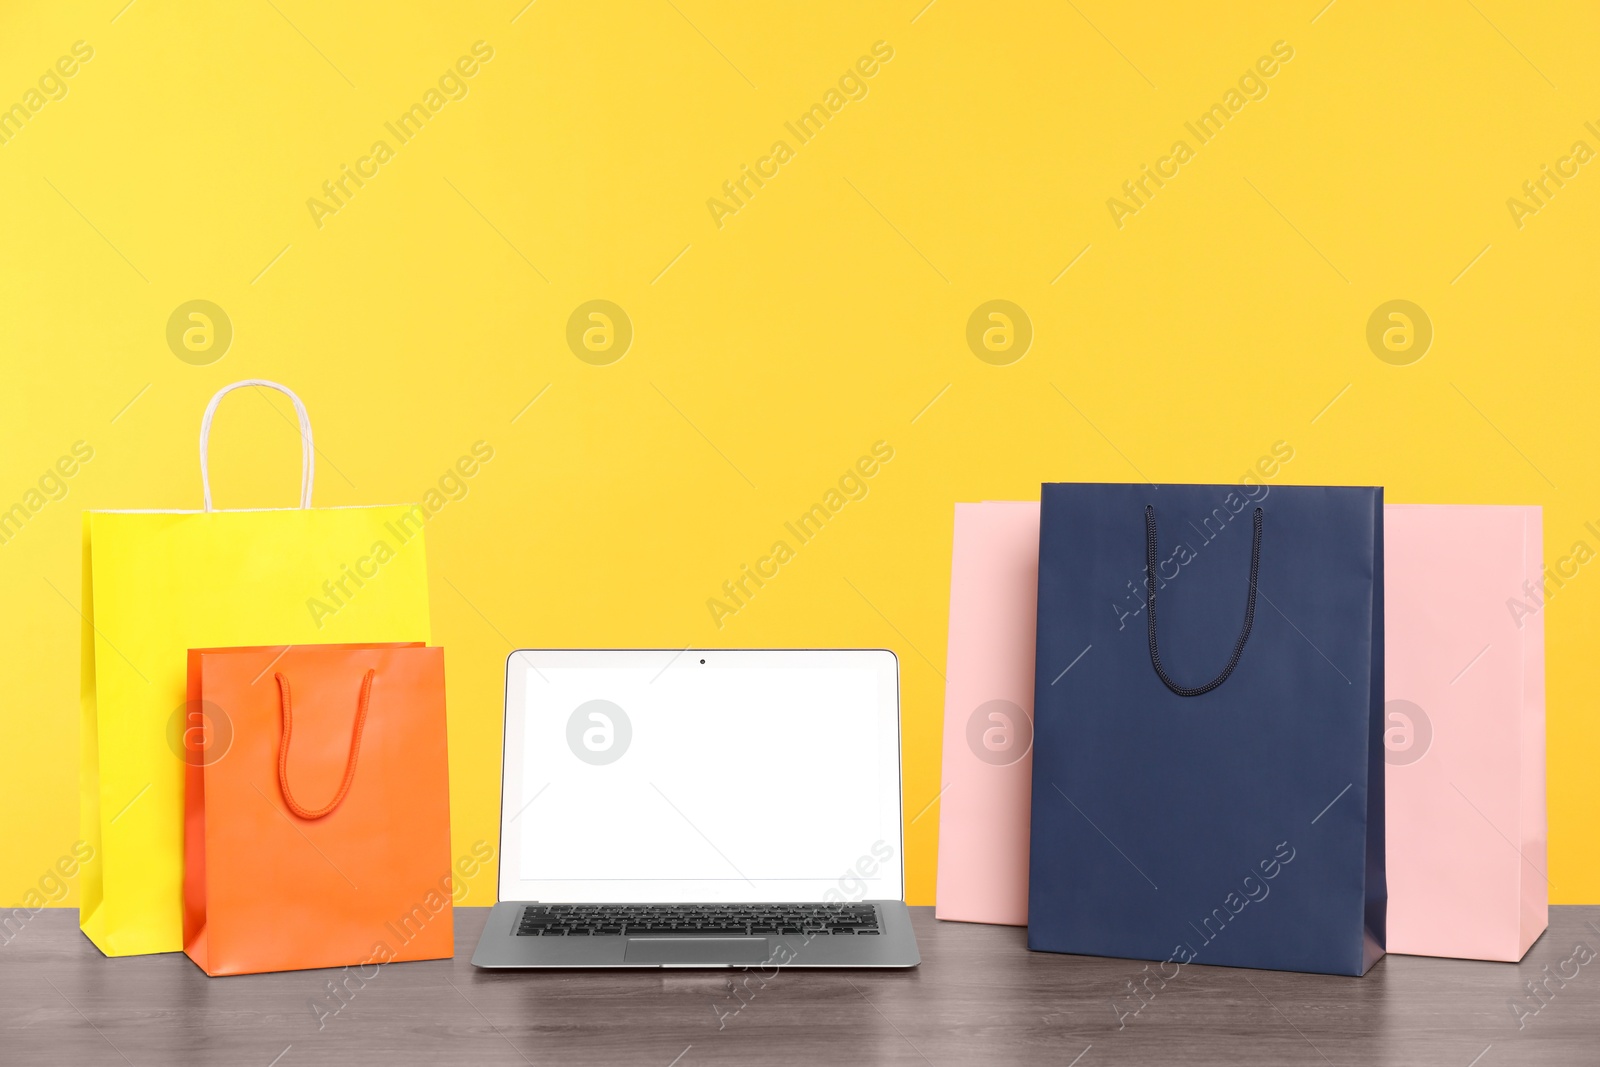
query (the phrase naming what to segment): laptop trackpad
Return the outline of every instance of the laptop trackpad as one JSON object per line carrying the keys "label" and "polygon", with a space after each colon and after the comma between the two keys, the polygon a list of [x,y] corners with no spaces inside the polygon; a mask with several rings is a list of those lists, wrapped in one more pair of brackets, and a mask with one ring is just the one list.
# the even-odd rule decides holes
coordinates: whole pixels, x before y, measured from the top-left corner
{"label": "laptop trackpad", "polygon": [[678,937],[628,938],[624,959],[625,963],[699,965],[716,964],[741,965],[764,963],[770,956],[766,938],[733,937],[711,938]]}

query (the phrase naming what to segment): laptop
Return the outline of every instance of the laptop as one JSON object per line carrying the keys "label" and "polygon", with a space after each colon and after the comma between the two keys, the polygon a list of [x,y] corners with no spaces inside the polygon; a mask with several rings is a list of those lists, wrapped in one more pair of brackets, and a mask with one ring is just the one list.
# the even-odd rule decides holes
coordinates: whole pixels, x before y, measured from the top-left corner
{"label": "laptop", "polygon": [[897,659],[887,650],[517,650],[507,660],[498,898],[471,961],[480,968],[910,968],[921,962],[904,899]]}

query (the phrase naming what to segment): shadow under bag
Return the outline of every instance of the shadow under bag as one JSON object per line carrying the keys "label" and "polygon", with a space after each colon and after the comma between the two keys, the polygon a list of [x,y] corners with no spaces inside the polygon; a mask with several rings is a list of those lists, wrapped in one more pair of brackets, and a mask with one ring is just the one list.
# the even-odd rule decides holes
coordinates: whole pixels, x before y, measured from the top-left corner
{"label": "shadow under bag", "polygon": [[1162,974],[1191,963],[1361,976],[1384,954],[1386,905],[1383,760],[1384,632],[1382,488],[1071,483],[1042,487],[1028,942],[1031,949],[1162,961]]}

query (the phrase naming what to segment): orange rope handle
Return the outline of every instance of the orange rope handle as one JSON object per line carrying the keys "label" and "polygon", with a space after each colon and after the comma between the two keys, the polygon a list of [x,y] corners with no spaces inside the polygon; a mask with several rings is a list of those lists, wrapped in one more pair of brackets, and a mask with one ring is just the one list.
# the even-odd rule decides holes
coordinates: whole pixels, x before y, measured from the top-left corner
{"label": "orange rope handle", "polygon": [[375,669],[369,669],[364,678],[361,689],[351,748],[342,782],[334,798],[322,809],[313,811],[302,807],[292,796],[288,780],[287,766],[292,728],[291,694],[289,682],[282,673],[275,672],[274,676],[279,686],[283,725],[278,766],[278,775],[282,795],[289,809],[298,817],[309,820],[325,817],[338,807],[352,786],[362,737],[369,706],[371,688],[375,675]]}

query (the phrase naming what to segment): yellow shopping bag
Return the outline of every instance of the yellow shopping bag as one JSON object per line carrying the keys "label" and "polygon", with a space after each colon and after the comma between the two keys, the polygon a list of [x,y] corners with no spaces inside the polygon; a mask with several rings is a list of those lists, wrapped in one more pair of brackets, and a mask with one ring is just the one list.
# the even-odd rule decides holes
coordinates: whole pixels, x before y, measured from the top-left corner
{"label": "yellow shopping bag", "polygon": [[[190,648],[337,643],[425,642],[430,638],[423,526],[427,513],[415,505],[312,509],[313,449],[309,416],[298,397],[277,383],[250,379],[227,386],[213,397],[201,421],[200,458],[204,511],[88,512],[84,523],[80,789],[82,834],[98,857],[81,874],[80,927],[106,955],[117,956],[182,950],[183,821],[185,761],[225,759],[232,736],[226,708],[186,705],[187,653]],[[210,423],[223,395],[242,386],[266,386],[289,394],[299,418],[302,441],[302,483],[299,509],[214,510],[206,468]]]}

